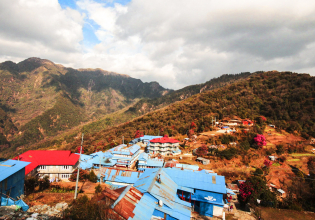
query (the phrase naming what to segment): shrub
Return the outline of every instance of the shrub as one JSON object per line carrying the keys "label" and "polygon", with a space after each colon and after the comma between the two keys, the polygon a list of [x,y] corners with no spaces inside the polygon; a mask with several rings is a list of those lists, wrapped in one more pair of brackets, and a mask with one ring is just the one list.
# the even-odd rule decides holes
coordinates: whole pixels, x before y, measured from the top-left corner
{"label": "shrub", "polygon": [[284,149],[283,145],[276,145],[276,152],[279,156],[280,155],[284,153]]}
{"label": "shrub", "polygon": [[98,178],[97,177],[94,172],[95,171],[91,170],[88,177],[89,181],[96,183]]}
{"label": "shrub", "polygon": [[[88,180],[88,174],[86,170],[84,170],[80,169],[79,176],[79,182],[82,182],[86,180],[87,178]],[[75,182],[77,177],[77,173],[78,169],[75,169],[71,176],[70,176],[69,180],[73,182]]]}
{"label": "shrub", "polygon": [[100,193],[102,190],[102,188],[100,184],[98,184],[95,188],[95,193]]}
{"label": "shrub", "polygon": [[254,173],[254,175],[263,175],[263,170],[259,168],[257,168]]}

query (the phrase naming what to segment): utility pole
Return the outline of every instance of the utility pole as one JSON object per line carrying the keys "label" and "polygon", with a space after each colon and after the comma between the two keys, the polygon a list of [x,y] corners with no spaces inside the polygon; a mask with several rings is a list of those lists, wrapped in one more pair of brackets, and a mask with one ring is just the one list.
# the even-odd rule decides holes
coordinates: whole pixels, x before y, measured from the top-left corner
{"label": "utility pole", "polygon": [[81,156],[83,141],[84,133],[82,133],[82,138],[80,152],[79,163],[77,173],[76,183],[75,192],[74,199],[78,198],[77,197],[77,190],[78,186],[79,172],[80,168]]}

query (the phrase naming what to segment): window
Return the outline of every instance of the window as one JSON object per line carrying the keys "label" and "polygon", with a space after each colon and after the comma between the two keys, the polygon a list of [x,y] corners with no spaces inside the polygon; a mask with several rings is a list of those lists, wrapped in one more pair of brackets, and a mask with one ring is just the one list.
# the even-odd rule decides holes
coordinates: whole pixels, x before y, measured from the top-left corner
{"label": "window", "polygon": [[69,166],[62,166],[62,169],[67,170],[71,167]]}
{"label": "window", "polygon": [[47,166],[44,166],[43,165],[39,166],[40,171],[41,170],[43,170],[47,169]]}
{"label": "window", "polygon": [[61,177],[62,179],[66,179],[70,178],[70,174],[62,174]]}

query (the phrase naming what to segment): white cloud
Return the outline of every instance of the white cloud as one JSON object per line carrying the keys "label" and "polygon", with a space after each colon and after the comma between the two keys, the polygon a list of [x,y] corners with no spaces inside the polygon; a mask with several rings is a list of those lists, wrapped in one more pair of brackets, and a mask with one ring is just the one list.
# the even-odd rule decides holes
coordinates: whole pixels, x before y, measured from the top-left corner
{"label": "white cloud", "polygon": [[[0,43],[2,59],[7,58],[26,58],[32,56],[38,56],[75,67],[103,68],[107,70],[130,75],[145,81],[158,81],[164,86],[170,88],[179,88],[187,85],[204,82],[214,77],[227,73],[236,73],[246,71],[269,70],[288,70],[314,73],[315,65],[315,60],[312,55],[315,49],[315,2],[310,0],[298,1],[245,0],[235,1],[231,0],[221,1],[201,0],[197,1],[187,0],[161,0],[157,1],[139,0],[134,0],[124,6],[117,4],[109,7],[106,1],[101,3],[90,0],[77,0],[77,11],[70,9],[62,10],[56,1],[29,0],[15,2],[19,4],[0,3]],[[100,42],[92,48],[81,49],[79,43],[82,39],[83,16],[99,25],[95,33]],[[71,55],[65,57],[66,52]]]}
{"label": "white cloud", "polygon": [[1,60],[6,57],[11,56],[18,60],[34,56],[51,59],[56,62],[61,62],[65,63],[69,62],[72,55],[81,51],[79,42],[83,39],[82,31],[83,17],[78,11],[68,8],[64,10],[61,8],[57,0],[14,0],[10,1],[0,1],[0,48],[6,48],[0,51]]}

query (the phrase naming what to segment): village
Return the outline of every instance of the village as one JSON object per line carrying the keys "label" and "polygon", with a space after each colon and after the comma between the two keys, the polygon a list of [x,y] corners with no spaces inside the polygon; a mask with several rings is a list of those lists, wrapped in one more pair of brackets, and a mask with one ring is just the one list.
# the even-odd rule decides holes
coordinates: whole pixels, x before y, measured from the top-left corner
{"label": "village", "polygon": [[[62,218],[66,209],[73,199],[85,195],[92,199],[96,194],[99,201],[107,201],[110,206],[111,219],[177,219],[181,220],[190,219],[256,219],[260,216],[254,208],[249,206],[241,207],[239,200],[240,189],[250,175],[265,175],[267,179],[266,185],[270,191],[274,193],[279,201],[286,197],[287,188],[285,182],[290,175],[294,175],[290,166],[294,166],[307,175],[308,170],[305,165],[306,157],[310,157],[314,153],[313,142],[308,143],[300,137],[277,130],[273,124],[266,125],[263,135],[264,139],[260,151],[273,149],[280,144],[291,144],[299,142],[305,145],[306,152],[302,154],[295,153],[287,154],[285,161],[279,153],[272,152],[262,157],[259,154],[245,163],[241,158],[221,159],[212,152],[223,152],[231,148],[241,148],[237,137],[250,131],[256,122],[251,120],[234,117],[225,119],[219,121],[213,120],[213,127],[212,131],[182,136],[177,139],[169,136],[138,135],[128,143],[123,143],[108,150],[95,152],[88,155],[83,153],[80,147],[77,153],[65,150],[31,150],[19,155],[12,159],[0,162],[0,186],[1,200],[0,219],[37,219]],[[39,179],[40,185],[28,190],[30,177]],[[230,137],[229,141],[223,141],[222,137]],[[78,189],[74,186],[79,177]],[[83,180],[83,175],[93,177]],[[257,206],[265,201],[257,201]],[[18,209],[23,210],[16,214]],[[263,169],[264,173],[258,173]]]}

